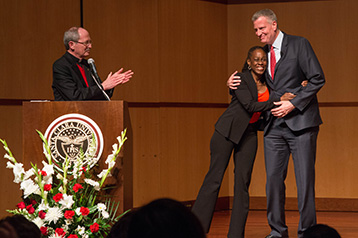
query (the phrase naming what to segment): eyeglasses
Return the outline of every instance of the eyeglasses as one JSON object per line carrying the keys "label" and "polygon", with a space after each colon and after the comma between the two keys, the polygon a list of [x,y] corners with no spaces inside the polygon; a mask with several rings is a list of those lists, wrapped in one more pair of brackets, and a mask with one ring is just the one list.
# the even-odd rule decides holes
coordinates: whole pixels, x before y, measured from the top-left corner
{"label": "eyeglasses", "polygon": [[92,45],[92,41],[90,40],[89,40],[85,42],[74,41],[75,43],[79,43],[85,46],[87,46]]}

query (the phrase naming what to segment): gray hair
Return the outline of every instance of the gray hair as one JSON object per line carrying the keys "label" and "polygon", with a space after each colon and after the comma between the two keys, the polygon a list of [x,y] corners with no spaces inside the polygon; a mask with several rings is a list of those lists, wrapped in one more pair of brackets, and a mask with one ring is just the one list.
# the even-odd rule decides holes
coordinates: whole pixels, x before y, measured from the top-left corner
{"label": "gray hair", "polygon": [[69,50],[69,43],[70,41],[74,41],[77,42],[79,40],[80,36],[78,32],[78,31],[80,27],[72,27],[64,33],[64,36],[63,40],[66,50]]}
{"label": "gray hair", "polygon": [[270,9],[264,9],[257,11],[252,17],[252,22],[256,21],[259,18],[263,16],[267,18],[268,20],[272,22],[275,21],[277,22],[277,18],[274,12]]}

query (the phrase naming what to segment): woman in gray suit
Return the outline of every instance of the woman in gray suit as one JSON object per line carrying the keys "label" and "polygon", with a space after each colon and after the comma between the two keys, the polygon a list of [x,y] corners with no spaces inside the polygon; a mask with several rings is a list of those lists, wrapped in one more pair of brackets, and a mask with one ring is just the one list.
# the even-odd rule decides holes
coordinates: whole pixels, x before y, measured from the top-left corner
{"label": "woman in gray suit", "polygon": [[[257,133],[260,115],[260,111],[271,110],[274,106],[274,101],[279,101],[279,98],[269,97],[269,92],[266,86],[264,74],[267,66],[267,56],[262,47],[256,46],[250,49],[244,66],[241,73],[234,72],[230,77],[240,76],[241,83],[236,90],[230,90],[232,98],[229,106],[216,123],[215,130],[210,142],[211,158],[210,167],[199,192],[197,199],[192,209],[202,223],[205,231],[208,233],[210,226],[217,198],[224,174],[229,162],[232,152],[234,151],[233,157],[235,166],[234,197],[228,237],[243,238],[244,234],[245,225],[249,209],[249,195],[248,191],[250,183],[252,171],[257,149]],[[288,100],[294,97],[289,94],[285,94],[280,100]]]}

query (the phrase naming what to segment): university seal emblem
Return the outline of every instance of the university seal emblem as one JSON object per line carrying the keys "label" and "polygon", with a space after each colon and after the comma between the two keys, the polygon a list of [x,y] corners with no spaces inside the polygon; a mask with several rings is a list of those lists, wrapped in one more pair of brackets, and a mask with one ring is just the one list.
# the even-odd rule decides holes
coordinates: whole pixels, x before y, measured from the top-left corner
{"label": "university seal emblem", "polygon": [[47,129],[44,136],[48,140],[52,158],[57,166],[60,170],[67,156],[71,165],[81,153],[81,147],[85,158],[89,158],[84,160],[85,163],[91,161],[89,165],[92,167],[95,163],[92,161],[97,161],[100,157],[102,153],[104,144],[102,132],[96,123],[88,117],[80,114],[73,113],[64,115],[54,120]]}

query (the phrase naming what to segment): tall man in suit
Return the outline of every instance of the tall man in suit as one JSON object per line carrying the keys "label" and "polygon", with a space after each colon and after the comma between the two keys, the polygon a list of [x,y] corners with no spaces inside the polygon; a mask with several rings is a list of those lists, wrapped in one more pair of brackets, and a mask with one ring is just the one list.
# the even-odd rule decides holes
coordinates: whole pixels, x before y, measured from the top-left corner
{"label": "tall man in suit", "polygon": [[71,101],[94,100],[108,100],[112,96],[114,87],[120,84],[123,84],[129,81],[133,74],[134,73],[130,70],[123,72],[123,68],[114,73],[110,72],[105,81],[101,83],[100,78],[96,79],[87,62],[86,58],[89,57],[90,51],[92,47],[92,42],[89,33],[86,29],[79,27],[72,27],[64,33],[64,44],[67,52],[53,64],[53,83],[52,85],[55,101]]}
{"label": "tall man in suit", "polygon": [[[268,222],[271,228],[271,233],[266,237],[288,237],[288,229],[285,222],[285,182],[289,157],[291,153],[294,164],[297,189],[298,208],[300,213],[300,219],[298,229],[298,237],[302,237],[303,231],[316,224],[315,197],[315,174],[316,142],[320,124],[322,124],[316,95],[325,82],[324,74],[316,56],[309,42],[305,38],[286,34],[279,30],[276,15],[272,10],[264,9],[255,13],[252,18],[254,29],[261,42],[266,44],[265,48],[268,54],[269,64],[266,74],[267,84],[273,96],[280,97],[286,92],[290,92],[296,95],[292,100],[274,103],[279,107],[273,109],[269,112],[267,124],[264,131],[264,138],[265,160],[267,179],[266,183],[267,211]],[[236,83],[228,82],[232,89],[240,82],[237,78]],[[301,84],[303,80],[308,80],[308,85],[304,88]]]}

